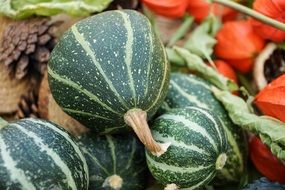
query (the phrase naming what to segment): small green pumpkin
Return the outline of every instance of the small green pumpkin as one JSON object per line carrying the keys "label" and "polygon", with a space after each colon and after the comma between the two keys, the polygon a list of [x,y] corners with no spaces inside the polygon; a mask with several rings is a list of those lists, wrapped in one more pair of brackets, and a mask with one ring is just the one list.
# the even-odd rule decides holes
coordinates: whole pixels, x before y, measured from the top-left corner
{"label": "small green pumpkin", "polygon": [[78,146],[70,135],[61,128],[56,125],[49,122],[36,119],[25,119],[9,124],[0,119],[0,189],[26,190],[49,189],[87,190],[89,181],[88,169],[86,161]]}
{"label": "small green pumpkin", "polygon": [[164,143],[169,142],[171,143],[166,152],[159,157],[156,157],[146,151],[147,164],[153,176],[160,182],[165,185],[169,185],[181,188],[197,189],[211,181],[215,176],[218,170],[222,169],[226,161],[227,156],[228,142],[219,118],[213,113],[205,109],[194,107],[188,107],[186,108],[178,108],[170,110],[155,120],[152,126],[152,133],[154,138],[157,142]]}
{"label": "small green pumpkin", "polygon": [[247,139],[245,134],[243,130],[233,124],[226,111],[219,101],[215,98],[211,91],[211,85],[206,81],[192,74],[188,75],[179,73],[172,73],[171,76],[169,91],[165,100],[164,106],[166,109],[173,108],[182,108],[186,106],[197,106],[203,108],[208,109],[214,112],[220,118],[223,125],[228,138],[229,146],[228,158],[226,164],[223,169],[218,172],[216,177],[214,181],[215,184],[219,184],[234,183],[239,182],[244,173],[246,168],[247,146]]}
{"label": "small green pumpkin", "polygon": [[79,145],[86,159],[89,170],[90,179],[89,188],[91,190],[95,189],[98,190],[144,190],[146,183],[146,173],[147,169],[144,152],[144,148],[140,142],[132,135],[122,136],[117,135],[95,136],[91,134],[88,134],[81,137],[79,141]]}
{"label": "small green pumpkin", "polygon": [[54,98],[64,111],[83,124],[99,134],[120,133],[124,133],[131,129],[128,125],[132,127],[142,142],[152,151],[157,152],[161,150],[160,146],[154,142],[150,134],[146,120],[152,117],[160,106],[165,98],[169,83],[169,65],[164,48],[151,26],[149,20],[140,13],[130,10],[123,10],[119,11],[109,11],[90,17],[79,22],[72,26],[62,37],[52,52],[48,68],[49,84]]}

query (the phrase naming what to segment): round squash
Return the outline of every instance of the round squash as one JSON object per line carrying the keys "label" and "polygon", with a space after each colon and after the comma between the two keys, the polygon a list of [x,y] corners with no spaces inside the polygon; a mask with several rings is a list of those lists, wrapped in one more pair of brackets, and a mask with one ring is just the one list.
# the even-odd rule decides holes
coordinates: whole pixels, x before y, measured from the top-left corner
{"label": "round squash", "polygon": [[99,136],[95,136],[91,134],[87,134],[80,138],[79,143],[80,148],[86,159],[89,170],[90,179],[89,188],[91,190],[95,189],[98,190],[144,190],[146,183],[146,174],[147,168],[145,160],[144,149],[143,145],[134,137],[131,135],[123,136],[113,135]]}
{"label": "round squash", "polygon": [[147,123],[147,118],[150,119],[155,113],[165,98],[169,82],[169,65],[164,48],[159,39],[152,28],[148,19],[140,13],[130,10],[123,10],[119,11],[109,11],[90,17],[79,22],[72,26],[62,37],[52,52],[50,61],[48,64],[49,84],[54,98],[64,111],[83,124],[99,134],[120,133],[124,133],[133,128],[140,139],[152,152],[157,153],[162,151],[161,146],[153,141]]}
{"label": "round squash", "polygon": [[173,189],[173,186],[183,188],[196,189],[210,182],[216,174],[217,170],[222,169],[226,161],[227,157],[226,155],[228,147],[228,143],[220,119],[213,113],[205,109],[194,107],[188,107],[186,108],[178,108],[170,110],[155,120],[152,126],[152,133],[155,140],[161,143],[169,142],[171,143],[166,152],[159,157],[156,157],[146,151],[147,164],[153,176],[160,182],[165,185],[171,185],[167,189]]}
{"label": "round squash", "polygon": [[225,130],[229,144],[228,158],[226,163],[222,170],[218,172],[214,181],[215,184],[220,185],[228,183],[232,183],[239,182],[244,173],[246,169],[247,155],[247,139],[244,131],[240,128],[233,124],[226,111],[220,102],[214,96],[211,91],[211,84],[201,78],[191,74],[187,75],[178,73],[172,73],[171,76],[170,86],[164,105],[169,108],[182,108],[186,106],[196,106],[210,110],[216,114],[220,118]]}
{"label": "round squash", "polygon": [[78,146],[70,135],[65,131],[54,124],[45,121],[33,119],[25,119],[9,124],[0,119],[0,189],[26,190],[47,189],[87,190],[89,179],[87,164],[85,159]]}

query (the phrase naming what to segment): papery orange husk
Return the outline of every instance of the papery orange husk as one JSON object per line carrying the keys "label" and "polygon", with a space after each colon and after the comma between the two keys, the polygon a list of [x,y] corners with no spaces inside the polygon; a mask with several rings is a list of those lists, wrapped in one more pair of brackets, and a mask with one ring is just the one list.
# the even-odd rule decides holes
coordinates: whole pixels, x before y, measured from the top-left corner
{"label": "papery orange husk", "polygon": [[271,89],[276,87],[285,86],[285,74],[284,74],[280,76],[267,85],[266,88]]}
{"label": "papery orange husk", "polygon": [[228,63],[234,68],[242,73],[247,73],[253,69],[253,66],[254,62],[253,58],[247,58],[243,59],[235,59],[227,60],[227,64]]}
{"label": "papery orange husk", "polygon": [[262,174],[270,180],[285,184],[285,166],[277,157],[273,155],[268,147],[264,144],[262,142],[258,137],[254,136],[250,141],[250,152],[250,157],[255,166],[261,174]]}
{"label": "papery orange husk", "polygon": [[236,83],[238,82],[236,73],[235,72],[233,68],[227,63],[221,60],[215,60],[214,63],[219,73],[220,73],[224,76],[232,80]]}
{"label": "papery orange husk", "polygon": [[178,18],[183,17],[184,13],[185,14],[188,4],[188,0],[142,0],[143,4],[156,14],[161,15],[167,17],[174,18]]}
{"label": "papery orange husk", "polygon": [[[253,9],[265,15],[281,22],[285,23],[285,0],[255,0],[254,4],[253,5]],[[284,40],[285,40],[285,31],[280,30],[261,22],[253,19],[251,19],[251,24],[253,25],[254,29],[259,35],[265,39],[268,39],[276,42],[280,42]]]}
{"label": "papery orange husk", "polygon": [[[195,20],[199,22],[203,20],[209,15],[211,8],[211,4],[206,2],[206,0],[189,0],[188,8],[187,10],[189,14],[195,18]],[[231,20],[233,20],[237,17],[238,13],[238,12],[230,8],[214,3],[213,4],[213,13],[217,16],[221,16],[223,22]]]}
{"label": "papery orange husk", "polygon": [[284,122],[285,122],[285,74],[284,74],[279,77],[266,86],[265,88],[256,95],[254,102],[258,108],[262,111],[262,113],[269,116],[274,117]]}
{"label": "papery orange husk", "polygon": [[244,73],[249,72],[252,68],[254,58],[263,48],[266,42],[262,38],[253,31],[251,24],[247,21],[230,21],[225,23],[216,35],[217,43],[214,49],[216,55],[224,60],[230,64],[239,71]]}

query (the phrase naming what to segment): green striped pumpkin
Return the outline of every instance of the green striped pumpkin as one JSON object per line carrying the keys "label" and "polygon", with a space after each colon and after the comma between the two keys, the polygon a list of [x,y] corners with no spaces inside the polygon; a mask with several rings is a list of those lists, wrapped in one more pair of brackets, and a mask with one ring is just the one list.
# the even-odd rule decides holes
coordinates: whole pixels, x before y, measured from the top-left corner
{"label": "green striped pumpkin", "polygon": [[136,138],[131,135],[123,136],[112,136],[108,135],[104,136],[95,136],[91,134],[82,136],[79,141],[79,145],[86,159],[88,165],[90,177],[89,190],[104,190],[141,190],[145,189],[146,181],[146,169],[147,169],[145,161],[144,148],[140,142]]}
{"label": "green striped pumpkin", "polygon": [[210,182],[216,174],[216,171],[222,168],[225,163],[228,144],[222,125],[216,115],[208,110],[196,107],[189,107],[185,108],[178,108],[170,110],[156,119],[152,126],[152,134],[155,140],[162,143],[170,142],[171,144],[166,152],[159,157],[154,156],[147,151],[146,152],[147,164],[153,176],[159,181],[165,185],[168,184],[174,184],[181,188],[185,188],[196,189]]}
{"label": "green striped pumpkin", "polygon": [[169,65],[164,48],[159,39],[154,32],[148,19],[140,13],[130,10],[123,10],[121,11],[109,11],[101,13],[83,20],[72,26],[62,37],[52,52],[48,67],[49,84],[54,98],[66,113],[70,115],[86,126],[101,134],[118,133],[123,133],[131,128],[125,126],[124,116],[129,110],[140,109],[147,112],[148,120],[153,116],[165,98],[169,82]]}
{"label": "green striped pumpkin", "polygon": [[169,90],[166,98],[164,104],[164,108],[178,108],[188,106],[198,106],[212,111],[217,114],[220,118],[222,122],[225,127],[225,131],[227,135],[228,139],[229,145],[228,159],[224,168],[220,171],[218,173],[214,181],[217,184],[224,184],[234,182],[238,182],[241,178],[244,173],[246,168],[247,146],[247,139],[245,134],[243,130],[233,124],[224,108],[220,103],[214,96],[211,91],[211,85],[206,81],[192,74],[188,75],[177,73],[172,73],[171,78]]}
{"label": "green striped pumpkin", "polygon": [[46,121],[31,119],[24,119],[14,123],[2,125],[3,128],[0,129],[0,189],[27,190],[50,189],[81,190],[87,190],[89,178],[87,164],[83,155],[71,136],[65,131],[54,124]]}

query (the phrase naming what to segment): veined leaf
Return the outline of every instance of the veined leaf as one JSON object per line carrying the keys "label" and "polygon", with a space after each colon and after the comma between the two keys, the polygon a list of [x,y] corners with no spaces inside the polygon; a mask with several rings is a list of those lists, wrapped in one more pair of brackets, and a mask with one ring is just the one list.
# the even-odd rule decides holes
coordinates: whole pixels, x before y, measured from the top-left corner
{"label": "veined leaf", "polygon": [[241,98],[237,96],[233,95],[229,92],[220,90],[216,88],[213,88],[213,92],[216,97],[224,106],[233,122],[244,129],[252,132],[260,137],[263,143],[267,145],[270,149],[272,153],[276,156],[285,164],[285,123],[282,122],[274,118],[266,116],[258,116],[251,112],[251,110],[246,102]]}
{"label": "veined leaf", "polygon": [[213,52],[213,48],[216,43],[216,39],[214,37],[219,28],[220,28],[221,24],[218,18],[211,14],[204,22],[197,27],[196,27],[187,41],[184,45],[184,47],[193,53],[203,58],[207,58],[210,62],[211,58],[210,57]]}
{"label": "veined leaf", "polygon": [[169,41],[167,46],[171,47],[172,46],[179,40],[185,36],[185,35],[191,27],[194,20],[194,18],[186,14],[185,18],[184,16],[184,20],[183,22],[176,32],[171,37]]}
{"label": "veined leaf", "polygon": [[80,1],[72,0],[68,1],[64,0],[0,0],[0,14],[10,17],[14,19],[23,19],[33,15],[48,16],[55,15],[61,13],[66,13],[75,16],[86,16],[94,12],[100,12],[108,6],[112,0],[86,0]]}
{"label": "veined leaf", "polygon": [[237,84],[217,72],[211,67],[205,64],[203,60],[198,56],[194,54],[189,52],[188,50],[183,48],[176,47],[173,49],[175,49],[177,53],[180,57],[184,59],[189,70],[195,72],[200,76],[208,81],[221,89],[225,90],[234,91],[238,90],[238,88]]}

